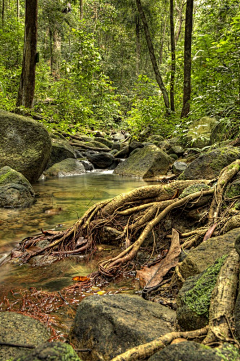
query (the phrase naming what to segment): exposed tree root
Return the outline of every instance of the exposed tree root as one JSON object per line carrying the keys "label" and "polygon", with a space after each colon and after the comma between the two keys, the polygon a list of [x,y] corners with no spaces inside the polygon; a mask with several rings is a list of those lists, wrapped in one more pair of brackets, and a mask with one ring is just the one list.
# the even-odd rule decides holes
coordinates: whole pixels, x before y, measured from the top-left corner
{"label": "exposed tree root", "polygon": [[164,335],[148,343],[140,345],[129,350],[122,354],[115,357],[110,361],[134,361],[148,358],[158,351],[164,348],[168,345],[175,339],[179,338],[190,339],[194,339],[200,336],[206,335],[208,327],[204,327],[204,328],[197,330],[185,332],[172,332]]}
{"label": "exposed tree root", "polygon": [[218,217],[222,202],[224,191],[229,181],[236,175],[240,168],[240,160],[238,159],[226,167],[222,169],[218,178],[217,185],[216,183],[215,189],[214,198],[213,198],[209,213],[209,221],[215,223],[217,222]]}
{"label": "exposed tree root", "polygon": [[[182,198],[176,198],[188,186],[201,183],[209,184],[211,181],[201,180],[178,180],[168,184],[163,184],[153,185],[137,188],[130,192],[125,194],[121,194],[113,199],[100,202],[94,205],[89,209],[85,213],[71,228],[63,232],[53,232],[43,231],[43,234],[23,240],[17,250],[23,253],[19,256],[24,263],[36,255],[45,254],[51,254],[57,257],[61,257],[69,255],[82,253],[94,249],[96,243],[101,243],[104,234],[110,237],[109,242],[114,240],[119,242],[119,245],[125,244],[125,249],[120,252],[118,256],[104,261],[99,266],[99,270],[101,274],[111,277],[124,265],[133,259],[137,254],[139,250],[152,233],[156,233],[157,226],[161,230],[161,223],[176,209],[182,210],[189,206],[194,207],[198,207],[198,202],[202,197],[214,195],[210,209],[209,221],[216,221],[220,212],[225,186],[237,172],[240,167],[240,160],[237,160],[222,170],[218,181],[214,188],[204,191],[199,191]],[[179,235],[183,250],[200,243],[204,238],[211,237],[216,226],[211,223],[202,227],[193,229],[191,233]],[[31,246],[38,247],[39,241],[46,241],[49,243],[43,248],[35,249],[31,252]],[[183,242],[184,237],[189,237]]]}
{"label": "exposed tree root", "polygon": [[212,297],[210,305],[209,314],[209,328],[208,333],[203,343],[206,344],[210,344],[214,342],[225,341],[233,340],[233,334],[231,330],[230,321],[232,319],[237,289],[238,282],[239,266],[239,256],[235,249],[229,255],[225,263],[222,267],[220,271],[216,285],[212,293]]}

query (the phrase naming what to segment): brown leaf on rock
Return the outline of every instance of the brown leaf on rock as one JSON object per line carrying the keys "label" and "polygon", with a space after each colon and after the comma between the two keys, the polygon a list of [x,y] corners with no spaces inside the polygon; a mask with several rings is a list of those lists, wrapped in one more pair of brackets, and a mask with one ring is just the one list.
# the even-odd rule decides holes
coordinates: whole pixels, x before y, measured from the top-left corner
{"label": "brown leaf on rock", "polygon": [[171,268],[176,266],[178,262],[180,253],[181,252],[181,248],[179,240],[179,233],[174,229],[172,229],[172,238],[171,245],[169,251],[164,259],[160,260],[161,261],[151,267],[144,266],[141,270],[137,271],[137,278],[139,278],[140,286],[143,288],[151,288],[156,286],[161,283],[164,277]]}

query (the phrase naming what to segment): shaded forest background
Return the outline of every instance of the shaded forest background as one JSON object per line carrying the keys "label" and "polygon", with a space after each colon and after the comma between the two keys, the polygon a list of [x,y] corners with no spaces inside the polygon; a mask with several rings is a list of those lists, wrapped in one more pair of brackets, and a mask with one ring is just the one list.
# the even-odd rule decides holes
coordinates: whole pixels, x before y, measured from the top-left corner
{"label": "shaded forest background", "polygon": [[[167,114],[162,93],[159,88],[152,64],[141,16],[137,5],[141,1],[129,0],[76,0],[68,3],[61,0],[38,0],[38,25],[35,93],[33,107],[27,110],[23,106],[18,107],[18,111],[29,113],[48,127],[70,132],[104,128],[109,129],[119,127],[127,129],[135,136],[148,127],[166,137],[176,134],[183,134],[191,121],[206,115],[215,117],[231,129],[230,137],[239,133],[240,97],[240,21],[239,0],[202,0],[194,2],[193,17],[191,68],[191,92],[190,111],[187,118],[181,116],[183,102],[185,25],[187,0],[168,1],[162,0],[142,0],[141,4],[148,26],[150,36],[158,68],[168,95],[172,94],[174,105]],[[10,111],[15,111],[21,73],[24,42],[25,2],[21,0],[0,0],[1,19],[0,30],[0,108]]]}

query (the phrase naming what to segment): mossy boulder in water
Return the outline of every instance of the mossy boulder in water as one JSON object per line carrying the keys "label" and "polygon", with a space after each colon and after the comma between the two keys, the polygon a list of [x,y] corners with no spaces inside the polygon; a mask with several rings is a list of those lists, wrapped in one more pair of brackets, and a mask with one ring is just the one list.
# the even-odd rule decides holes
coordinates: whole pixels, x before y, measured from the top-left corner
{"label": "mossy boulder in water", "polygon": [[213,179],[217,177],[222,169],[233,162],[240,157],[240,152],[239,148],[233,147],[227,146],[229,147],[224,147],[213,150],[201,155],[192,162],[189,165],[185,171],[180,175],[179,179]]}
{"label": "mossy boulder in water", "polygon": [[27,207],[33,204],[35,196],[34,190],[28,180],[20,173],[14,170],[7,166],[0,169],[0,207],[6,207],[17,208],[15,207],[23,208]]}
{"label": "mossy boulder in water", "polygon": [[114,172],[115,173],[120,175],[129,176],[135,176],[145,178],[149,178],[157,176],[166,174],[173,160],[163,151],[159,148],[154,145],[148,145],[143,148],[139,149],[137,152],[133,152],[128,159],[118,165]]}
{"label": "mossy boulder in water", "polygon": [[49,158],[51,149],[51,140],[46,129],[40,124],[27,117],[0,110],[0,132],[1,136],[0,149],[0,167],[8,166],[22,173],[31,183],[37,181],[45,168]]}
{"label": "mossy boulder in water", "polygon": [[79,160],[70,158],[67,158],[58,163],[55,164],[46,170],[44,171],[43,175],[47,178],[56,177],[60,177],[73,176],[82,174],[86,172],[84,166]]}
{"label": "mossy boulder in water", "polygon": [[49,162],[48,160],[47,168],[49,168],[56,163],[58,163],[65,159],[70,158],[76,158],[75,152],[73,147],[65,140],[59,139],[52,139],[52,147]]}

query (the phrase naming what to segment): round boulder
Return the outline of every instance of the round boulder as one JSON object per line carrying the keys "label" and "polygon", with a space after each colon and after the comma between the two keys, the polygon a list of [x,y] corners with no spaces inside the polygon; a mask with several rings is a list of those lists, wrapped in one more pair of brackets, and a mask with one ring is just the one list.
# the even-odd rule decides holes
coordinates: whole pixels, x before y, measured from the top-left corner
{"label": "round boulder", "polygon": [[1,155],[0,160],[0,167],[8,166],[22,173],[31,183],[37,181],[47,164],[50,155],[51,147],[51,140],[46,129],[40,124],[27,117],[22,116],[1,110],[0,111],[0,131],[1,135],[0,152]]}
{"label": "round boulder", "polygon": [[0,169],[0,207],[10,208],[24,208],[29,206],[33,204],[35,198],[35,194],[33,189],[31,185],[27,179],[20,173],[14,170],[7,166]]}

